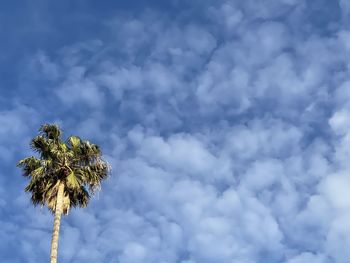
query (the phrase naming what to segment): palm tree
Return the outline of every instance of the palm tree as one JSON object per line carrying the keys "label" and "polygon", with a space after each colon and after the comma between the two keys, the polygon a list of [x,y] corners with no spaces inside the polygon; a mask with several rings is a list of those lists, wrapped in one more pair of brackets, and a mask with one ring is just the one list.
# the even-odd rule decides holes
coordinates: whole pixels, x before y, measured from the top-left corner
{"label": "palm tree", "polygon": [[90,199],[91,195],[100,189],[100,185],[102,180],[107,178],[110,169],[108,163],[101,158],[101,152],[98,146],[87,141],[82,140],[76,136],[71,136],[65,142],[61,138],[62,132],[57,125],[46,124],[40,127],[38,136],[32,139],[30,146],[34,151],[38,153],[39,158],[32,156],[19,161],[17,165],[22,168],[23,175],[31,180],[24,190],[31,193],[31,200],[34,205],[47,206],[54,215],[54,223],[52,236],[50,260],[51,263],[57,263],[57,258],[58,242],[60,223],[62,214],[67,215],[71,207],[86,207]]}

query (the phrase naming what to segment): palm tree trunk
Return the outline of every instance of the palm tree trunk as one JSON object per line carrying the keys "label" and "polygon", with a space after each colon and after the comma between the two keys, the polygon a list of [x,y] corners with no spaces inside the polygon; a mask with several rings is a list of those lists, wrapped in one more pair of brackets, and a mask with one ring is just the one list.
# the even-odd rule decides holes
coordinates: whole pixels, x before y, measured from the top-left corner
{"label": "palm tree trunk", "polygon": [[55,214],[53,230],[52,236],[51,247],[50,263],[57,263],[58,243],[60,225],[61,217],[63,210],[63,202],[64,188],[64,184],[60,182],[59,183],[57,197],[56,203]]}

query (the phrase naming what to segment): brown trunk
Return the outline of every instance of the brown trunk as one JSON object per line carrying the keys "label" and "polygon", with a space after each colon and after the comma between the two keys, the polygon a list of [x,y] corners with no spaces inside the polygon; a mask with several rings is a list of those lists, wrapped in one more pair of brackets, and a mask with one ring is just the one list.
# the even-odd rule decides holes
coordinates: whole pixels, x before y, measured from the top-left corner
{"label": "brown trunk", "polygon": [[57,197],[56,204],[54,222],[53,231],[52,235],[51,248],[50,263],[57,263],[58,243],[60,225],[61,217],[63,210],[63,202],[64,188],[64,184],[60,182],[59,183]]}

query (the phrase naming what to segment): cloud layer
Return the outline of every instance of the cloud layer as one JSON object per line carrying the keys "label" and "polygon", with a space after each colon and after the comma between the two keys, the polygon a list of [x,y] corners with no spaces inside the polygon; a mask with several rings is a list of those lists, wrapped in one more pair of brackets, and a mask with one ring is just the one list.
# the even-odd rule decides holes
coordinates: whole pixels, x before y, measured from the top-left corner
{"label": "cloud layer", "polygon": [[[128,7],[107,6],[96,10],[96,17],[91,12],[93,6],[80,6],[72,8],[69,18],[78,25],[72,29],[50,21],[44,34],[81,34],[72,41],[67,39],[57,46],[46,43],[23,52],[20,68],[12,69],[16,83],[12,91],[3,89],[8,98],[0,110],[0,156],[2,168],[0,180],[0,229],[2,262],[46,262],[48,257],[52,218],[45,209],[34,209],[22,189],[25,183],[14,166],[17,160],[29,154],[28,142],[42,122],[59,122],[67,135],[76,134],[100,144],[113,169],[112,177],[103,185],[103,190],[85,210],[76,210],[63,220],[59,252],[60,262],[177,263],[244,263],[269,262],[306,263],[347,262],[349,257],[350,233],[350,164],[350,85],[349,78],[350,32],[346,26],[350,8],[346,1],[296,1],[292,0],[270,1],[208,1],[170,1],[165,7],[154,1],[148,6]],[[44,12],[55,12],[47,7],[40,7],[38,18],[45,20]],[[91,31],[79,31],[79,27],[90,27]],[[63,4],[56,12],[64,12]]]}

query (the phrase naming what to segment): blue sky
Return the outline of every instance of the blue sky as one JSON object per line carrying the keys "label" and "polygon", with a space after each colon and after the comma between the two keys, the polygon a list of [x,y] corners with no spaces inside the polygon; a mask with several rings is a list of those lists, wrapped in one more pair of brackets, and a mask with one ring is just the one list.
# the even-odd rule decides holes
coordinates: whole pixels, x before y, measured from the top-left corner
{"label": "blue sky", "polygon": [[26,182],[15,165],[19,159],[32,154],[28,144],[42,123],[59,123],[67,136],[75,134],[101,145],[105,156],[113,168],[112,176],[103,184],[103,188],[86,209],[73,211],[62,222],[59,250],[59,262],[116,263],[261,263],[265,262],[308,263],[348,262],[350,241],[350,37],[349,21],[350,7],[348,0],[278,0],[239,0],[97,1],[26,1],[0,2],[0,91],[0,240],[1,263],[44,262],[48,260],[53,218],[46,209],[32,207],[29,197],[23,190]]}

